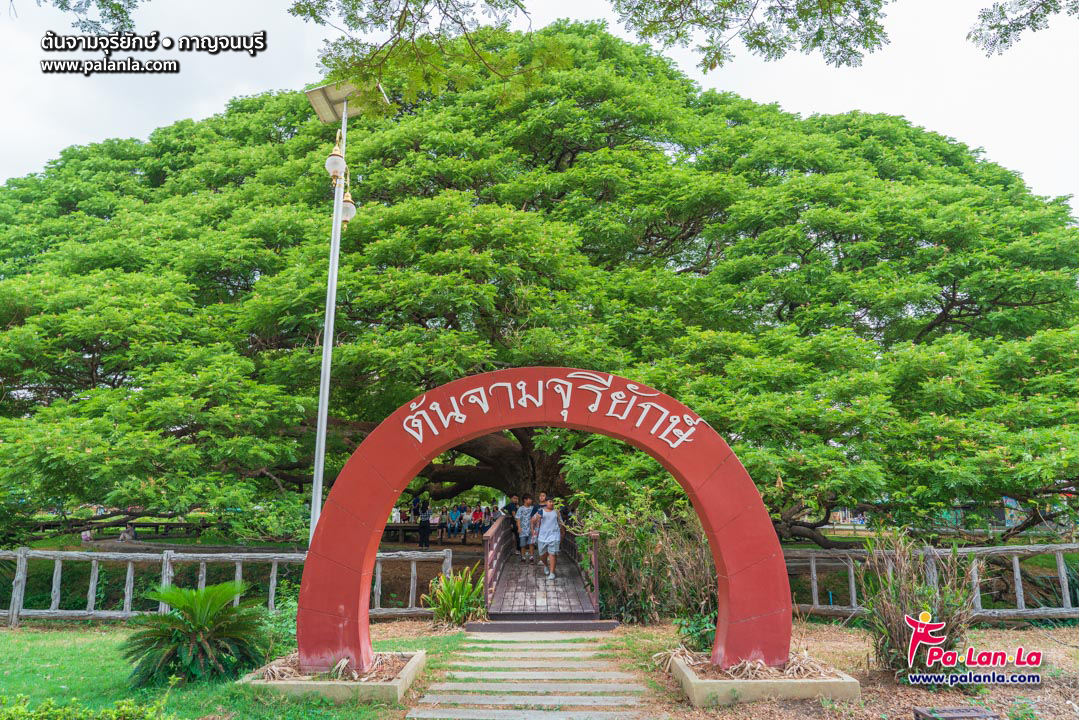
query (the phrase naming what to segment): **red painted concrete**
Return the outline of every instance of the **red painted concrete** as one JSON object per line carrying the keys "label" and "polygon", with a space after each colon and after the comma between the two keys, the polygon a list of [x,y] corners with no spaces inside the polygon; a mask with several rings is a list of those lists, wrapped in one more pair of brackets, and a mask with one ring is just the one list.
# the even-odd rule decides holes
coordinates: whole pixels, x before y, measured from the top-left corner
{"label": "red painted concrete", "polygon": [[617,376],[567,368],[534,367],[503,370],[460,379],[430,391],[395,411],[368,436],[347,462],[329,494],[303,571],[297,627],[301,664],[308,669],[327,669],[346,656],[362,672],[372,660],[368,613],[371,583],[379,540],[394,503],[416,474],[437,455],[479,435],[516,427],[541,426],[574,428],[619,438],[654,456],[687,491],[708,535],[718,575],[719,615],[712,662],[727,667],[747,658],[781,666],[788,658],[791,629],[791,602],[785,564],[770,518],[750,477],[723,439],[690,409],[658,391]]}

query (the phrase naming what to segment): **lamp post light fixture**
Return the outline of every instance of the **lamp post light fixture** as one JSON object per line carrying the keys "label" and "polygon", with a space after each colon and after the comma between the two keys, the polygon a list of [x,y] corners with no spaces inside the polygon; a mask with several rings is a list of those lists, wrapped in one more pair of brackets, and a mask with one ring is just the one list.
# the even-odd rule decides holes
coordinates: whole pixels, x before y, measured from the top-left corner
{"label": "lamp post light fixture", "polygon": [[309,541],[313,537],[321,512],[327,423],[336,301],[336,292],[341,232],[356,213],[356,208],[348,189],[350,177],[345,157],[347,136],[348,98],[356,89],[345,83],[320,86],[305,93],[320,120],[325,123],[341,122],[335,145],[325,164],[325,168],[331,178],[334,190],[334,200],[324,327],[322,338],[322,353],[315,449]]}

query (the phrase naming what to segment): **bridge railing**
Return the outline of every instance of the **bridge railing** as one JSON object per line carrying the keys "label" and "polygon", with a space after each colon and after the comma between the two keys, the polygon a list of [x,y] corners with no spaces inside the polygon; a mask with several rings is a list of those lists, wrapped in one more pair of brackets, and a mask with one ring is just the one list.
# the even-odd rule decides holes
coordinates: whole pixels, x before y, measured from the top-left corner
{"label": "bridge railing", "polygon": [[485,605],[489,607],[494,597],[495,590],[506,560],[515,550],[514,544],[515,540],[511,518],[503,514],[499,516],[483,536],[484,580],[484,595]]}
{"label": "bridge railing", "polygon": [[[275,610],[279,566],[283,564],[302,564],[307,556],[304,552],[288,553],[183,553],[167,550],[161,553],[133,552],[98,552],[39,550],[23,547],[16,550],[0,551],[0,560],[15,559],[15,572],[8,609],[0,609],[0,618],[5,618],[10,626],[17,626],[21,618],[82,619],[124,619],[147,611],[133,610],[135,565],[153,565],[160,568],[160,584],[168,586],[174,584],[176,566],[182,564],[198,564],[197,588],[205,588],[208,564],[235,564],[234,580],[242,581],[244,564],[270,564],[267,605],[271,612]],[[374,617],[414,616],[432,615],[431,609],[417,606],[418,562],[441,562],[441,573],[448,574],[452,568],[452,550],[448,548],[437,552],[392,552],[377,554],[370,615]],[[383,608],[381,604],[383,562],[411,561],[411,572],[408,607]],[[75,562],[90,562],[90,569],[85,609],[60,609],[63,565]],[[30,560],[53,560],[52,583],[49,608],[25,608],[24,603]],[[103,610],[96,607],[101,564],[126,564],[122,610]],[[163,603],[158,603],[157,613],[165,613],[170,609]]]}
{"label": "bridge railing", "polygon": [[[598,562],[599,548],[599,533],[595,531],[579,533],[567,528],[566,534],[569,542],[565,543],[565,552],[579,567],[594,610],[599,612],[599,566]],[[584,538],[585,553],[581,554],[578,538]]]}
{"label": "bridge railing", "polygon": [[[1079,543],[956,548],[955,552],[961,556],[968,556],[972,559],[971,581],[974,598],[974,611],[972,619],[984,621],[1079,618],[1079,609],[1073,605],[1064,554],[1079,553]],[[865,549],[835,550],[797,548],[784,550],[788,573],[793,575],[804,574],[807,564],[810,578],[810,603],[795,603],[796,610],[804,614],[847,617],[863,614],[867,611],[858,601],[855,564],[864,563],[868,555]],[[1061,607],[1027,607],[1020,558],[1051,554],[1055,558],[1056,582],[1060,591]],[[987,561],[993,557],[1006,559],[1010,562],[1015,602],[1015,608],[983,608],[982,593],[982,572]],[[819,574],[820,570],[841,568],[846,572],[848,603],[842,605],[824,604],[820,603]],[[931,584],[937,577],[937,559],[951,554],[953,549],[924,547],[920,552],[926,564],[927,576]],[[885,558],[885,565],[890,568],[890,562]]]}

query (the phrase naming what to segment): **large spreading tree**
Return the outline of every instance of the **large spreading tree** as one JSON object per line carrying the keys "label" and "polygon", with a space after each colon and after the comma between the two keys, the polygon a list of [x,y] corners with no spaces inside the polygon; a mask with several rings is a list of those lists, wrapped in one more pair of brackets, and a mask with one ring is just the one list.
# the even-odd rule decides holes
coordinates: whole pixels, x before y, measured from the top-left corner
{"label": "large spreading tree", "polygon": [[[330,428],[329,478],[370,429],[404,401],[454,378],[507,366],[561,365],[615,372],[655,386],[694,407],[728,439],[759,485],[781,536],[828,542],[818,530],[836,506],[869,508],[877,519],[928,528],[959,506],[972,518],[1014,498],[1031,523],[1071,518],[1079,466],[1079,291],[1079,237],[1065,200],[1033,196],[1019,176],[963,145],[892,116],[855,113],[803,118],[726,93],[702,92],[665,57],[618,39],[597,25],[560,23],[529,36],[484,29],[454,41],[461,83],[410,96],[410,64],[384,75],[383,89],[399,109],[393,116],[369,114],[351,121],[347,153],[359,212],[343,237]],[[0,190],[0,487],[38,508],[97,502],[161,512],[277,505],[299,509],[309,486],[327,265],[330,189],[321,166],[334,137],[296,92],[235,99],[220,116],[158,129],[147,141],[117,140],[67,149],[41,173],[10,181]],[[435,460],[411,486],[439,500],[479,486],[511,491],[581,492],[605,502],[647,485],[667,503],[685,499],[654,461],[611,440],[569,432],[525,429],[478,438]],[[531,68],[528,83],[511,84],[467,58],[469,43]],[[553,47],[559,59],[535,63],[537,48]]]}

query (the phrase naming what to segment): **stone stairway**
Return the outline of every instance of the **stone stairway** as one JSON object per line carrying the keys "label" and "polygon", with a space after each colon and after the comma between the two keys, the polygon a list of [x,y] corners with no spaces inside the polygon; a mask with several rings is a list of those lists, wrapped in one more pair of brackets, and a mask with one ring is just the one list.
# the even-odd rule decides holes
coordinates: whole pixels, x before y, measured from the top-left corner
{"label": "stone stairway", "polygon": [[451,669],[445,681],[432,683],[416,707],[408,713],[407,718],[442,720],[625,720],[644,717],[638,709],[645,687],[635,682],[634,676],[621,671],[613,660],[601,656],[600,648],[606,633],[521,632],[505,633],[467,633],[465,644],[449,664]]}

